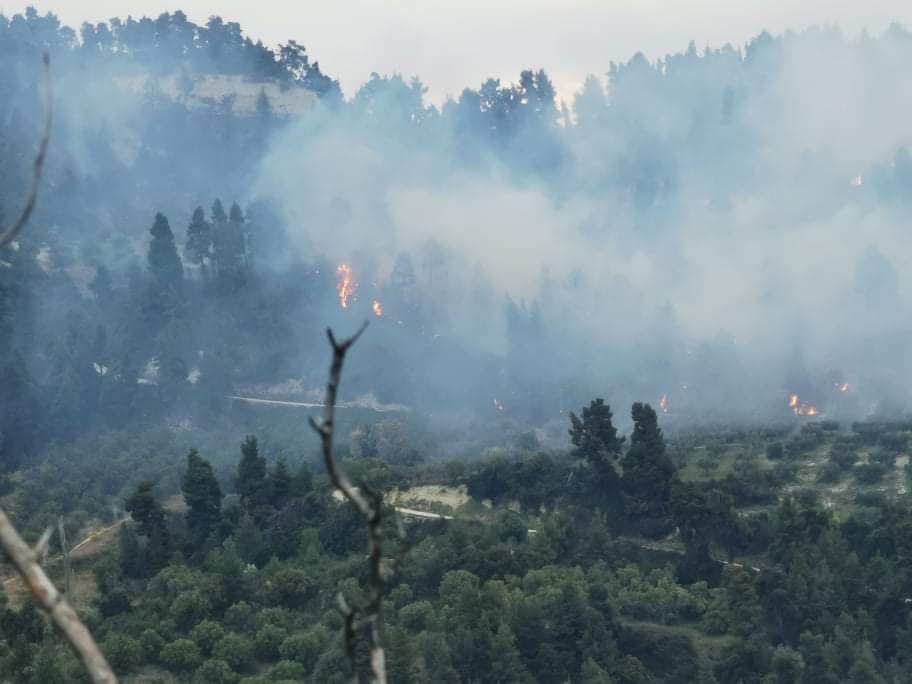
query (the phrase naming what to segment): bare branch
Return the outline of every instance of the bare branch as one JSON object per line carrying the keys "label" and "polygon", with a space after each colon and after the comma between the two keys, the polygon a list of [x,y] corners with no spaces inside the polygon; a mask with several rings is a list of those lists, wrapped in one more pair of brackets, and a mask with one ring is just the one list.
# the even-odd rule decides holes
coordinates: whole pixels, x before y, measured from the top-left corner
{"label": "bare branch", "polygon": [[[35,600],[65,637],[82,661],[94,684],[117,684],[117,679],[93,638],[72,607],[47,576],[39,563],[39,559],[46,554],[52,528],[47,529],[33,550],[23,539],[0,507],[0,548],[16,569]],[[46,80],[46,113],[44,133],[33,166],[32,185],[23,210],[15,222],[5,231],[0,230],[0,249],[14,240],[29,220],[36,204],[38,188],[48,147],[52,122],[52,97],[49,55],[45,52],[43,56]]]}
{"label": "bare branch", "polygon": [[[365,520],[368,530],[369,588],[367,605],[356,611],[351,610],[340,595],[340,605],[346,620],[345,636],[349,657],[354,661],[354,641],[357,633],[363,631],[366,636],[370,658],[371,684],[387,684],[385,654],[382,641],[384,579],[382,570],[384,533],[382,528],[383,496],[364,485],[359,488],[354,487],[344,472],[339,468],[334,456],[335,410],[342,369],[347,351],[357,341],[368,325],[366,320],[353,336],[341,342],[337,341],[331,329],[326,332],[333,351],[324,406],[324,417],[320,424],[311,418],[310,423],[321,439],[323,457],[326,469],[333,484],[356,509]],[[359,678],[356,671],[355,682]]]}
{"label": "bare branch", "polygon": [[43,61],[45,69],[46,91],[46,111],[44,133],[39,145],[38,152],[33,163],[32,185],[22,212],[13,224],[4,231],[0,228],[0,248],[13,241],[29,220],[36,204],[39,186],[49,142],[52,123],[52,93],[50,73],[50,57],[46,51],[43,56]]}
{"label": "bare branch", "polygon": [[34,552],[21,537],[4,512],[0,508],[0,546],[17,570],[33,597],[48,614],[55,625],[59,628],[81,659],[94,684],[116,684],[117,679],[88,630],[80,620],[74,610],[50,580],[36,560]]}

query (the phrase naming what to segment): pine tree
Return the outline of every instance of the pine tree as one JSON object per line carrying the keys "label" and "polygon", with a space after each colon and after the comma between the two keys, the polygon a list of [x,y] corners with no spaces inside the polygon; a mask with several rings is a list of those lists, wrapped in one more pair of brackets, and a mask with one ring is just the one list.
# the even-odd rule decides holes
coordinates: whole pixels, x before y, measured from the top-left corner
{"label": "pine tree", "polygon": [[187,239],[185,247],[185,254],[190,261],[200,265],[204,278],[207,274],[207,263],[211,253],[212,243],[212,226],[206,219],[202,207],[197,207],[193,214],[191,222],[187,229]]}
{"label": "pine tree", "polygon": [[293,481],[284,456],[280,455],[269,477],[270,501],[271,505],[280,510],[290,500],[293,489]]}
{"label": "pine tree", "polygon": [[590,402],[590,407],[583,407],[580,418],[574,412],[570,412],[571,428],[569,432],[572,444],[576,447],[576,454],[594,465],[617,457],[625,440],[625,437],[617,437],[617,431],[612,422],[613,415],[609,405],[600,397]]}
{"label": "pine tree", "polygon": [[499,625],[491,641],[489,657],[491,665],[490,676],[490,681],[499,684],[510,684],[533,681],[530,676],[522,661],[521,657],[516,645],[516,639],[508,624],[502,621]]}
{"label": "pine tree", "polygon": [[[152,493],[153,483],[144,480],[138,484],[133,494],[125,501],[125,509],[130,512],[133,520],[137,522],[140,533],[148,539],[145,550],[145,567],[137,568],[140,573],[148,575],[154,574],[166,565],[171,551],[170,535],[167,528],[164,510]],[[125,562],[129,559],[121,559]]]}
{"label": "pine tree", "polygon": [[192,449],[187,456],[187,467],[182,484],[182,491],[189,510],[186,516],[191,545],[198,548],[216,528],[221,518],[221,505],[222,493],[209,462],[202,458],[196,449]]}
{"label": "pine tree", "polygon": [[[666,517],[669,512],[672,485],[675,474],[675,467],[665,452],[665,445],[662,433],[658,426],[657,415],[650,405],[637,402],[632,405],[632,416],[634,424],[630,448],[621,461],[623,472],[622,481],[625,493],[625,506],[629,515],[646,521],[648,527],[650,519],[661,519]],[[657,532],[649,526],[651,532]]]}
{"label": "pine tree", "polygon": [[140,535],[149,537],[153,528],[164,522],[164,511],[152,492],[155,483],[148,481],[141,481],[137,485],[132,495],[125,500],[125,509],[130,513],[133,520],[138,523]]}
{"label": "pine tree", "polygon": [[592,658],[588,658],[584,663],[581,669],[580,684],[614,684],[614,681],[605,670],[600,667]]}
{"label": "pine tree", "polygon": [[183,275],[182,264],[175,245],[173,233],[165,215],[160,212],[155,215],[154,223],[150,231],[152,237],[148,252],[148,264],[150,272],[158,284],[160,288],[170,289],[180,291],[182,287]]}
{"label": "pine tree", "polygon": [[241,445],[241,459],[237,467],[236,489],[243,502],[250,507],[261,503],[265,492],[267,481],[266,460],[259,455],[257,438],[253,435],[248,435]]}

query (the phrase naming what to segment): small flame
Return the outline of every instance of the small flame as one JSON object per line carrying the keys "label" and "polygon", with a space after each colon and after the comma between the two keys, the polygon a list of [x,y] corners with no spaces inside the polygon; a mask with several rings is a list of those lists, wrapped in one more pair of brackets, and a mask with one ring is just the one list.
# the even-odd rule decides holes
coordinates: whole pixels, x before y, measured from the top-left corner
{"label": "small flame", "polygon": [[663,394],[659,401],[659,406],[663,413],[668,413],[669,409],[669,403],[667,394]]}
{"label": "small flame", "polygon": [[818,409],[814,404],[805,403],[800,401],[799,395],[795,394],[789,394],[788,406],[795,416],[816,416],[820,414]]}
{"label": "small flame", "polygon": [[504,411],[504,406],[498,399],[494,398],[493,401],[496,410],[500,411]]}
{"label": "small flame", "polygon": [[337,279],[337,291],[341,307],[346,310],[349,305],[349,301],[354,295],[357,290],[357,283],[354,279],[351,267],[344,263],[337,265],[336,273]]}
{"label": "small flame", "polygon": [[374,299],[372,303],[372,309],[375,316],[380,317],[383,315],[383,308],[382,303],[378,300]]}
{"label": "small flame", "polygon": [[837,383],[839,382],[833,384],[837,392],[845,393],[849,391],[850,387],[848,383]]}

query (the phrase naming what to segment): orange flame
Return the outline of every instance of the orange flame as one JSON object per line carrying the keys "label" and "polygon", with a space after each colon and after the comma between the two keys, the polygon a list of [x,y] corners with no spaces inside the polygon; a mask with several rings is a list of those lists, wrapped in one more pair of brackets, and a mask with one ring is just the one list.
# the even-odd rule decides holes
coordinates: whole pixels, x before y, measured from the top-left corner
{"label": "orange flame", "polygon": [[663,394],[659,401],[659,406],[663,413],[668,413],[669,409],[669,403],[667,394]]}
{"label": "orange flame", "polygon": [[381,317],[383,314],[383,307],[380,301],[375,299],[372,303],[372,308],[373,312],[377,317]]}
{"label": "orange flame", "polygon": [[816,416],[820,413],[817,407],[813,404],[805,403],[800,401],[799,395],[795,394],[789,395],[788,406],[795,416]]}
{"label": "orange flame", "polygon": [[337,279],[337,291],[341,307],[346,310],[349,305],[349,301],[354,295],[357,290],[357,283],[354,279],[351,267],[344,263],[337,265],[336,273]]}

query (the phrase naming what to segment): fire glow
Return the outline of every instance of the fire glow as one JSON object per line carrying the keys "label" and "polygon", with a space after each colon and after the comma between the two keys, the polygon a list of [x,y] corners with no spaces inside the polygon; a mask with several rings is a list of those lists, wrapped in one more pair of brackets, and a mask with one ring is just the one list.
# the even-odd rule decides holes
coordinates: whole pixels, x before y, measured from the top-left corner
{"label": "fire glow", "polygon": [[351,267],[344,263],[342,263],[337,266],[336,272],[337,280],[337,291],[341,307],[346,310],[357,289],[357,283],[354,279],[353,273]]}
{"label": "fire glow", "polygon": [[667,394],[663,394],[659,400],[659,406],[663,413],[669,413],[669,403]]}
{"label": "fire glow", "polygon": [[791,394],[789,397],[788,406],[795,416],[815,416],[819,415],[819,411],[815,405],[806,403],[800,401],[799,395],[795,394]]}
{"label": "fire glow", "polygon": [[383,308],[382,303],[378,300],[374,299],[372,303],[372,310],[375,316],[382,317],[383,313]]}
{"label": "fire glow", "polygon": [[849,392],[850,387],[848,383],[837,383],[839,382],[833,384],[836,391],[843,393]]}

